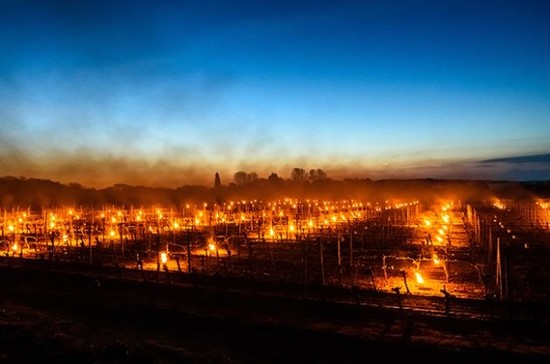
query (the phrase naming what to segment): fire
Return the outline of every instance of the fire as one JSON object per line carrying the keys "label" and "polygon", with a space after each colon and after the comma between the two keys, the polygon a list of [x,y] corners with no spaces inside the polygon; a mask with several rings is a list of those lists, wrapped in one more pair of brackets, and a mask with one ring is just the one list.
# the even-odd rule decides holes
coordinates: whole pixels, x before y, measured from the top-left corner
{"label": "fire", "polygon": [[433,260],[434,264],[439,265],[440,261],[437,255],[438,254],[434,254],[433,256]]}
{"label": "fire", "polygon": [[162,263],[165,264],[167,263],[168,257],[166,252],[162,252],[160,256],[161,260]]}
{"label": "fire", "polygon": [[424,279],[423,278],[419,272],[415,272],[415,276],[417,281],[419,284],[423,284],[424,283]]}
{"label": "fire", "polygon": [[15,253],[19,248],[18,245],[19,244],[15,243],[12,245],[12,249]]}
{"label": "fire", "polygon": [[213,243],[209,243],[208,247],[211,252],[212,250],[212,252],[216,250],[216,245]]}

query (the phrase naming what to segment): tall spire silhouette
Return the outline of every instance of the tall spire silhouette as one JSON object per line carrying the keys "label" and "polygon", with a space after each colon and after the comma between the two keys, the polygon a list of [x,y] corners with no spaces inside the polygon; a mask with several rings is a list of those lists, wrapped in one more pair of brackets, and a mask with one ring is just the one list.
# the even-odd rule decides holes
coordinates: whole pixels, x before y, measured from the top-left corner
{"label": "tall spire silhouette", "polygon": [[214,184],[214,188],[220,188],[221,186],[221,180],[218,172],[216,172],[215,177]]}

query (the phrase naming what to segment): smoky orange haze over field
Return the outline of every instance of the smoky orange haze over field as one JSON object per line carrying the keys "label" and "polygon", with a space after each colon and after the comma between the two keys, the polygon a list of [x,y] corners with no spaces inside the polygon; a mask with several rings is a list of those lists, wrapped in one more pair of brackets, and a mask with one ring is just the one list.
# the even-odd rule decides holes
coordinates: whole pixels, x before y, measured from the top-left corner
{"label": "smoky orange haze over field", "polygon": [[346,163],[336,160],[320,165],[310,162],[305,158],[297,160],[293,163],[285,161],[278,164],[272,161],[259,164],[242,160],[221,163],[208,160],[200,160],[196,157],[186,160],[185,156],[180,155],[172,160],[168,159],[151,160],[140,158],[124,158],[107,155],[101,155],[87,151],[72,154],[61,152],[35,157],[26,154],[22,151],[12,151],[0,155],[3,175],[30,178],[43,178],[66,183],[78,183],[86,187],[103,188],[120,183],[124,184],[171,188],[187,185],[197,185],[212,186],[214,174],[218,172],[224,185],[231,183],[236,172],[255,173],[258,178],[267,178],[274,172],[279,178],[289,179],[293,168],[302,168],[307,171],[311,169],[322,169],[330,179],[338,180],[367,178],[372,180],[422,178],[490,180],[523,180],[531,180],[542,180],[550,170],[539,170],[519,169],[503,160],[492,163],[471,161],[457,162],[446,162],[433,160],[415,164],[401,163],[386,163],[369,167],[368,158],[360,159]]}

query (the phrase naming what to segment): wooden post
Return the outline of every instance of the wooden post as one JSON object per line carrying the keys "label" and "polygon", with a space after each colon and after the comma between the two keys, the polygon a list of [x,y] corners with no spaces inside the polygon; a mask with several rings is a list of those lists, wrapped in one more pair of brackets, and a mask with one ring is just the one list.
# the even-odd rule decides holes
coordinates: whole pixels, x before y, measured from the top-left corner
{"label": "wooden post", "polygon": [[338,268],[339,280],[340,286],[342,283],[342,268],[341,249],[341,236],[339,232],[337,235],[337,264]]}
{"label": "wooden post", "polygon": [[157,272],[161,271],[160,270],[160,232],[157,232],[156,247],[156,256],[157,268]]}
{"label": "wooden post", "polygon": [[502,275],[503,271],[501,263],[500,244],[500,239],[501,238],[497,237],[496,242],[496,263],[495,282],[497,289],[499,299],[502,300],[504,296],[503,291],[503,279]]}
{"label": "wooden post", "polygon": [[302,238],[302,236],[299,237],[302,239],[302,245],[303,275],[303,299],[307,298],[307,257],[306,244],[306,240]]}
{"label": "wooden post", "polygon": [[349,234],[349,276],[352,287],[353,286],[355,285],[355,275],[353,257],[353,229],[350,223],[349,228],[350,229]]}
{"label": "wooden post", "polygon": [[179,259],[179,255],[176,255],[175,257],[178,270],[178,272],[182,273],[181,272],[181,268]]}
{"label": "wooden post", "polygon": [[89,254],[89,264],[92,264],[93,259],[92,258],[92,231],[93,225],[92,225],[88,227],[88,236]]}
{"label": "wooden post", "polygon": [[349,249],[350,249],[349,253],[349,257],[350,261],[349,262],[350,272],[351,272],[353,264],[353,229],[350,224],[350,236]]}
{"label": "wooden post", "polygon": [[51,259],[52,269],[54,265],[55,251],[55,234],[53,230],[52,229],[51,236]]}
{"label": "wooden post", "polygon": [[324,287],[325,285],[325,277],[324,264],[323,245],[323,240],[321,236],[319,239],[319,252],[320,262],[321,282],[321,286]]}
{"label": "wooden post", "polygon": [[407,292],[407,294],[410,294],[411,293],[408,286],[407,281],[406,274],[405,270],[401,270],[404,282],[405,287]]}
{"label": "wooden post", "polygon": [[447,258],[443,259],[443,266],[444,272],[446,279],[446,283],[449,283],[449,276],[447,268],[447,259],[445,259]]}
{"label": "wooden post", "polygon": [[123,224],[121,221],[119,224],[119,238],[121,246],[121,252],[123,258],[125,255],[124,245],[123,238]]}
{"label": "wooden post", "polygon": [[253,251],[250,240],[247,237],[246,241],[248,248],[248,257],[249,271],[252,275],[253,269],[253,261],[252,254],[253,256]]}
{"label": "wooden post", "polygon": [[191,261],[191,251],[190,236],[190,232],[188,228],[187,233],[187,262],[188,266],[187,269],[188,273],[190,273],[192,272]]}

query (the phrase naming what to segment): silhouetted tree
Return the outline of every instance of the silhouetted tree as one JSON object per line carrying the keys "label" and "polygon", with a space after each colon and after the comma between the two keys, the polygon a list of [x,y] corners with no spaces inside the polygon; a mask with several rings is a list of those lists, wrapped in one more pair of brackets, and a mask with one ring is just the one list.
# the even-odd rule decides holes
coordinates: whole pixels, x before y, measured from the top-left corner
{"label": "silhouetted tree", "polygon": [[302,181],[306,179],[307,175],[307,173],[304,169],[300,168],[293,168],[291,174],[291,179],[295,181]]}
{"label": "silhouetted tree", "polygon": [[216,204],[222,204],[224,200],[222,194],[222,189],[221,180],[218,172],[217,171],[215,175],[214,186],[214,197]]}
{"label": "silhouetted tree", "polygon": [[310,169],[308,177],[310,181],[326,180],[328,177],[326,173],[321,169]]}
{"label": "silhouetted tree", "polygon": [[254,182],[258,180],[258,176],[257,173],[253,172],[249,173],[243,171],[239,171],[234,174],[234,181],[236,185],[242,185]]}
{"label": "silhouetted tree", "polygon": [[246,177],[247,183],[251,183],[256,181],[258,180],[258,176],[257,173],[253,172],[247,174],[247,179]]}
{"label": "silhouetted tree", "polygon": [[246,183],[247,179],[247,173],[243,171],[239,171],[234,174],[233,178],[236,185],[243,185]]}
{"label": "silhouetted tree", "polygon": [[279,176],[275,173],[270,173],[272,174],[268,177],[268,181],[272,182],[276,182],[280,180]]}

